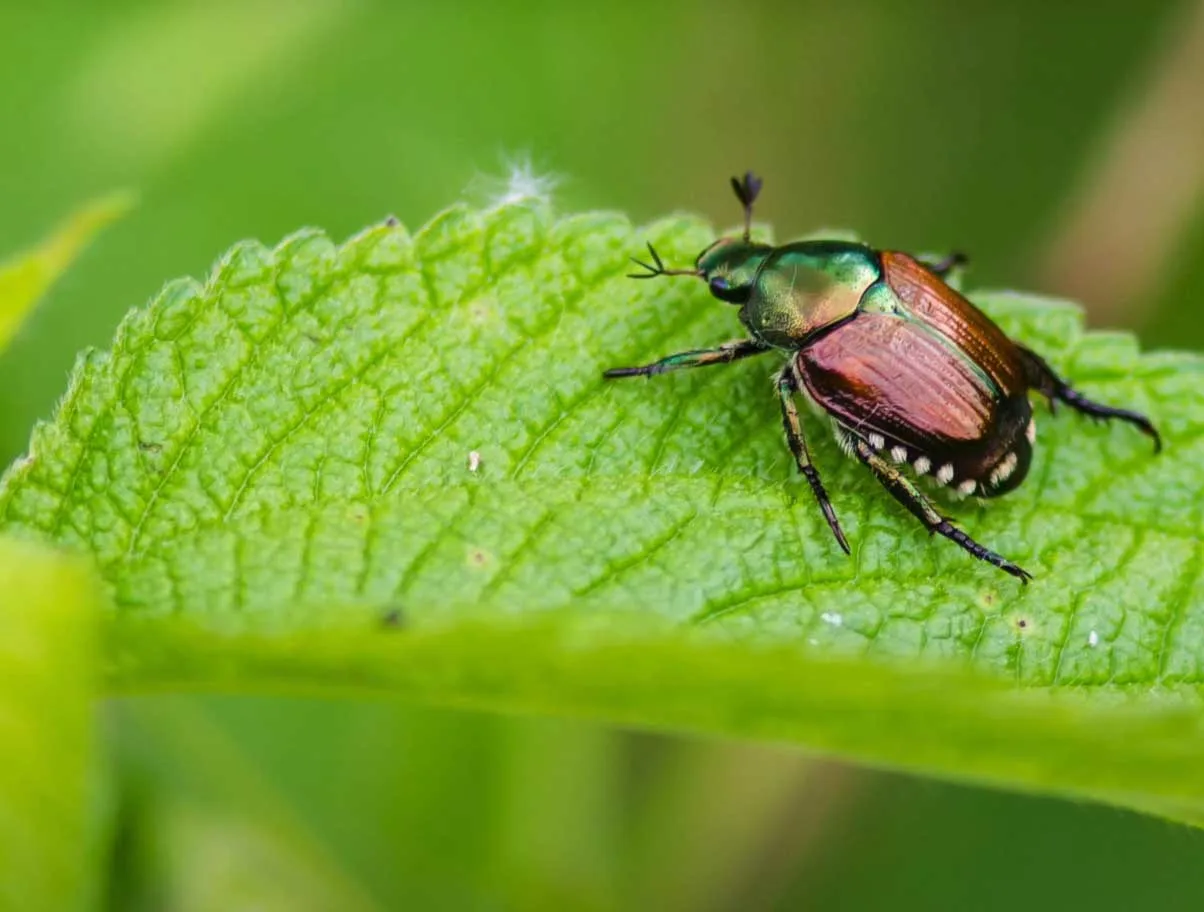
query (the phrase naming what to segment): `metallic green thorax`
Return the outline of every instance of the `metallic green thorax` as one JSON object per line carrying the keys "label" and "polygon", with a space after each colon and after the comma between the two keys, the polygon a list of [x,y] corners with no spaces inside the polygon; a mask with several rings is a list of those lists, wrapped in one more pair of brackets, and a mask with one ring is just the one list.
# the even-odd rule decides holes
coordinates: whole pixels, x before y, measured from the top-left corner
{"label": "metallic green thorax", "polygon": [[776,347],[794,349],[814,334],[854,315],[866,290],[880,278],[880,266],[873,250],[860,244],[836,241],[803,241],[775,248],[764,245],[730,240],[716,243],[699,257],[697,266],[713,289],[715,277],[725,279],[735,293],[725,299],[742,304],[740,319],[756,339]]}

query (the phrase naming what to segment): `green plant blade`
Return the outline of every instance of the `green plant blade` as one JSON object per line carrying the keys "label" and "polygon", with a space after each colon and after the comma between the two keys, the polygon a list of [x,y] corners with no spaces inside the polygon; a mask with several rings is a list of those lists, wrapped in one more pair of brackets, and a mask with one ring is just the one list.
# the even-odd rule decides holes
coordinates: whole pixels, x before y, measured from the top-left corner
{"label": "green plant blade", "polygon": [[1101,800],[1181,820],[1198,821],[1202,816],[1204,736],[1197,699],[1180,691],[1136,699],[1075,689],[1016,688],[1009,682],[927,662],[876,662],[803,653],[788,645],[684,638],[668,630],[600,624],[586,618],[555,616],[468,621],[398,631],[318,625],[304,631],[227,634],[181,625],[120,620],[110,632],[121,657],[110,678],[114,688],[131,691],[197,689],[393,694],[441,706],[583,717],[645,728],[798,743],[822,754],[852,758],[872,765],[1006,787]]}
{"label": "green plant blade", "polygon": [[129,210],[133,198],[127,194],[116,194],[91,203],[72,215],[50,236],[36,246],[0,263],[0,351],[6,348],[25,320],[50,287],[70,265],[95,234]]}
{"label": "green plant blade", "polygon": [[62,556],[30,544],[0,538],[0,742],[5,746],[0,768],[0,909],[80,909],[99,895],[95,888],[96,858],[90,854],[87,793],[93,774],[93,701],[97,685],[95,674],[96,585],[83,561]]}
{"label": "green plant blade", "polygon": [[[453,208],[412,238],[399,226],[376,226],[339,248],[317,232],[301,232],[272,251],[251,243],[234,247],[205,284],[178,282],[124,321],[111,352],[83,355],[57,417],[36,429],[28,456],[8,472],[0,496],[5,526],[93,553],[112,599],[108,680],[121,691],[163,687],[387,689],[433,701],[589,715],[641,724],[785,739],[878,762],[1186,811],[1204,796],[1198,773],[1204,583],[1201,579],[1204,361],[1184,354],[1140,355],[1129,336],[1084,332],[1075,307],[1022,296],[987,292],[973,297],[1094,397],[1150,412],[1168,443],[1160,458],[1133,429],[1040,414],[1038,456],[1026,485],[998,503],[950,507],[974,536],[1035,573],[1027,589],[923,530],[828,439],[824,422],[808,419],[813,452],[855,551],[849,559],[835,546],[782,441],[770,377],[777,356],[640,382],[602,383],[601,370],[739,336],[735,314],[691,283],[626,281],[625,257],[650,239],[670,262],[687,262],[712,238],[711,228],[683,216],[635,232],[623,218],[600,214],[557,220],[535,205],[510,205],[483,213]],[[1078,770],[1107,745],[1112,761]]]}

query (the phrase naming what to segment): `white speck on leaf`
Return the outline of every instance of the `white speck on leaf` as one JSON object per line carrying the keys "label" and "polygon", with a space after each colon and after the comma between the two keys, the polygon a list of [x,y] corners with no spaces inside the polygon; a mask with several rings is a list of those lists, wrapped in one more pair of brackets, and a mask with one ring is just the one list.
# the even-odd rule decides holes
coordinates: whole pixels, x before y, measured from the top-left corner
{"label": "white speck on leaf", "polygon": [[1093,648],[1097,646],[1099,642],[1099,636],[1096,630],[1091,630],[1088,636],[1087,641],[1089,647]]}
{"label": "white speck on leaf", "polygon": [[475,473],[479,470],[481,462],[481,456],[479,452],[475,450],[469,452],[468,457],[468,467],[469,471]]}
{"label": "white speck on leaf", "polygon": [[478,175],[473,182],[487,197],[491,208],[528,202],[548,204],[561,179],[555,174],[539,174],[527,155],[518,154],[505,157],[503,163],[507,176],[501,178]]}
{"label": "white speck on leaf", "polygon": [[822,621],[833,626],[840,627],[843,623],[843,617],[840,613],[834,612],[824,612],[821,616]]}

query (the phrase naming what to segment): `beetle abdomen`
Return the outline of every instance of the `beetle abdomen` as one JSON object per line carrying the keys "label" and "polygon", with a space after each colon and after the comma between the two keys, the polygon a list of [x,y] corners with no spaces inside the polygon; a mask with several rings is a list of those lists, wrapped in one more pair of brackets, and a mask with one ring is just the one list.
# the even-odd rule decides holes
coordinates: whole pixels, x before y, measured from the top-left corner
{"label": "beetle abdomen", "polygon": [[1004,405],[1016,417],[1003,423],[1001,432],[974,443],[921,450],[875,431],[854,428],[834,417],[837,440],[847,455],[853,455],[853,437],[859,437],[887,460],[895,464],[908,466],[915,475],[928,478],[938,486],[946,486],[962,496],[994,497],[1011,491],[1023,481],[1030,467],[1035,428],[1026,397],[1019,397]]}
{"label": "beetle abdomen", "polygon": [[994,431],[976,446],[956,455],[954,462],[958,478],[977,481],[975,489],[969,492],[983,497],[998,496],[1016,488],[1026,477],[1031,461],[1035,426],[1030,402],[1024,393],[1001,402],[997,411]]}
{"label": "beetle abdomen", "polygon": [[1032,451],[1027,434],[1032,409],[1024,392],[1003,397],[984,373],[923,324],[895,315],[864,312],[797,352],[793,368],[812,399],[845,429],[897,464],[908,463],[914,472],[967,495],[994,496],[1016,487],[1027,473]]}

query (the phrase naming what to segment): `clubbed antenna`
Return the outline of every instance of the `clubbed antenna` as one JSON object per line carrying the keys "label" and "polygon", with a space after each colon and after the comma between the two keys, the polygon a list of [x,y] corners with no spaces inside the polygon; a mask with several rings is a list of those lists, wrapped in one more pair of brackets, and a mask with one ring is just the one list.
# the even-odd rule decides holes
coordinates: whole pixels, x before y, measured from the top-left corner
{"label": "clubbed antenna", "polygon": [[698,276],[702,273],[697,269],[667,269],[649,241],[647,245],[653,264],[646,263],[632,257],[633,262],[648,272],[629,274],[628,277],[638,279],[648,279],[660,276],[683,275]]}
{"label": "clubbed antenna", "polygon": [[750,171],[745,173],[743,179],[731,177],[731,185],[736,196],[744,208],[744,218],[745,224],[743,238],[746,242],[750,240],[753,205],[763,185],[763,181]]}

